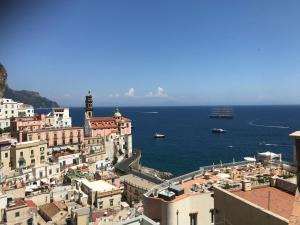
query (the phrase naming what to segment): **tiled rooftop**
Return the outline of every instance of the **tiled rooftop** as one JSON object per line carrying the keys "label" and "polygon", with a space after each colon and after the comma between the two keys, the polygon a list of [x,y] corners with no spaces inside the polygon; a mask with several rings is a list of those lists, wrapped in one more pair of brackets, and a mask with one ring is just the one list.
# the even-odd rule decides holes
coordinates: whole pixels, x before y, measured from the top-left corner
{"label": "tiled rooftop", "polygon": [[[287,219],[289,219],[290,216],[292,212],[294,199],[295,197],[292,195],[288,193],[273,187],[262,187],[260,188],[253,189],[250,191],[232,191],[232,193],[238,196],[259,206],[283,217]],[[268,210],[268,198],[270,192],[270,207]]]}

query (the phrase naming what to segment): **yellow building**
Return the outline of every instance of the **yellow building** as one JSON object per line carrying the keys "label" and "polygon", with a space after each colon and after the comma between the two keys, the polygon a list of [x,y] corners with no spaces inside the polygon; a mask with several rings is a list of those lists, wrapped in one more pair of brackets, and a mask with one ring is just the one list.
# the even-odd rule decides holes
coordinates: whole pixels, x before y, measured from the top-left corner
{"label": "yellow building", "polygon": [[8,173],[11,169],[10,160],[10,155],[11,141],[6,139],[1,141],[0,142],[0,154],[1,164],[0,166],[4,175]]}
{"label": "yellow building", "polygon": [[12,169],[24,168],[29,167],[38,166],[42,163],[47,162],[47,141],[34,140],[36,141],[31,141],[19,143],[16,144],[11,146],[10,154],[11,164]]}

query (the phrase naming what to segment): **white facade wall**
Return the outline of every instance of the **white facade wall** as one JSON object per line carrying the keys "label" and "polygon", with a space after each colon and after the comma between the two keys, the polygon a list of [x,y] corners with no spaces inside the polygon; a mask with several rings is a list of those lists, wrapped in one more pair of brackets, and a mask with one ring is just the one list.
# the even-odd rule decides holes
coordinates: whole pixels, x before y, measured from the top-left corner
{"label": "white facade wall", "polygon": [[25,104],[16,102],[14,100],[5,98],[1,98],[0,101],[0,128],[3,129],[7,127],[10,127],[10,118],[13,117],[18,117],[23,116],[27,117],[35,115],[34,114],[34,110],[32,106],[30,105]]}
{"label": "white facade wall", "polygon": [[61,167],[72,165],[74,165],[74,160],[77,160],[79,163],[79,159],[80,155],[79,153],[75,153],[75,154],[66,155],[64,156],[60,156],[58,159],[58,161]]}
{"label": "white facade wall", "polygon": [[50,122],[53,124],[50,124],[54,127],[60,127],[58,128],[67,127],[72,127],[72,119],[69,114],[69,108],[53,108],[51,113],[49,113],[47,117],[50,119],[51,118]]}
{"label": "white facade wall", "polygon": [[34,116],[34,110],[33,106],[27,104],[19,103],[17,104],[18,110],[18,116],[21,117],[30,117]]}
{"label": "white facade wall", "polygon": [[60,167],[59,163],[54,163],[56,164],[47,164],[46,168],[47,178],[51,179],[52,178],[57,178],[60,174]]}
{"label": "white facade wall", "polygon": [[214,208],[214,200],[210,193],[199,193],[195,194],[191,194],[191,195],[178,200],[170,201],[166,201],[159,199],[152,200],[150,199],[144,198],[144,214],[150,218],[156,220],[156,219],[160,220],[160,225],[163,225],[190,224],[190,214],[197,213],[197,225],[212,225],[215,223],[212,223],[210,210]]}

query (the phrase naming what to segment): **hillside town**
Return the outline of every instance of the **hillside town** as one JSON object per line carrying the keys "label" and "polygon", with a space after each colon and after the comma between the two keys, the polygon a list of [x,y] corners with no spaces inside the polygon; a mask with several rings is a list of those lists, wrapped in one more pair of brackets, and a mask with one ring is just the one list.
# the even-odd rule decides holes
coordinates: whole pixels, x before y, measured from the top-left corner
{"label": "hillside town", "polygon": [[[59,225],[68,224],[80,225],[87,224],[103,225],[124,224],[159,224],[163,225],[188,224],[192,225],[231,224],[289,224],[290,217],[293,213],[293,204],[297,186],[296,180],[299,151],[298,143],[300,136],[299,131],[290,135],[296,140],[294,164],[282,161],[280,155],[269,152],[259,153],[256,158],[245,157],[245,161],[202,167],[197,171],[178,177],[149,168],[143,167],[140,162],[141,151],[133,150],[131,118],[125,118],[117,108],[111,117],[104,117],[93,115],[93,95],[89,92],[85,98],[84,127],[72,127],[72,119],[68,108],[54,108],[47,114],[35,114],[32,106],[16,102],[11,99],[1,98],[0,117],[2,133],[0,143],[1,166],[0,171],[1,192],[0,203],[0,224],[30,224],[34,225],[55,224]],[[248,218],[249,212],[259,215],[259,222],[255,222]],[[235,208],[240,210],[238,214],[234,213]]]}

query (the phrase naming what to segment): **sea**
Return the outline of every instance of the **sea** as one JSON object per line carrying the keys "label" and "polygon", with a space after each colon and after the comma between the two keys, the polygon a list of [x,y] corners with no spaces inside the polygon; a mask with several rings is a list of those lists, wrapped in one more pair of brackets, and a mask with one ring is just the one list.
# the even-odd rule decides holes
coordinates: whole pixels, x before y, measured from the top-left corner
{"label": "sea", "polygon": [[[120,107],[119,109],[123,116],[132,119],[133,131],[133,148],[141,150],[142,154],[142,164],[162,171],[170,172],[176,175],[181,175],[198,169],[202,166],[243,160],[244,157],[253,157],[259,152],[270,151],[276,153],[282,153],[283,160],[292,162],[293,140],[289,139],[289,134],[296,130],[300,130],[300,106],[236,106],[232,107],[234,111],[234,119],[214,119],[208,117],[214,107],[202,106],[189,107]],[[73,126],[83,126],[84,122],[84,108],[75,108],[70,108],[70,113],[72,117]],[[116,108],[108,107],[95,107],[93,114],[96,116],[112,116]],[[218,134],[210,132],[212,128],[221,128],[226,130],[227,132],[223,134]],[[155,132],[166,134],[166,138],[155,139],[154,136]],[[48,110],[38,110],[38,112],[44,113]]]}

